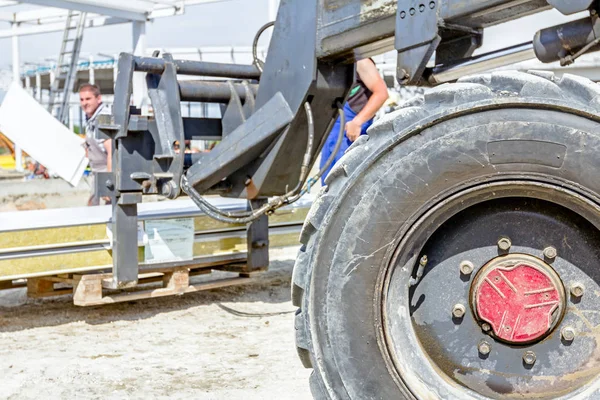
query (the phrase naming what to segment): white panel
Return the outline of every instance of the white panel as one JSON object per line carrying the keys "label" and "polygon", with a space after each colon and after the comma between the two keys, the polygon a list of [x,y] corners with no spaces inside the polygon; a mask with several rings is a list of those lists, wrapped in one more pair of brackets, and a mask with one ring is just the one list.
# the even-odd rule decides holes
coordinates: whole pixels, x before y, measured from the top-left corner
{"label": "white panel", "polygon": [[72,185],[76,187],[88,163],[82,146],[83,140],[65,127],[53,117],[33,98],[19,85],[13,83],[5,97],[0,109],[0,131],[37,161]]}

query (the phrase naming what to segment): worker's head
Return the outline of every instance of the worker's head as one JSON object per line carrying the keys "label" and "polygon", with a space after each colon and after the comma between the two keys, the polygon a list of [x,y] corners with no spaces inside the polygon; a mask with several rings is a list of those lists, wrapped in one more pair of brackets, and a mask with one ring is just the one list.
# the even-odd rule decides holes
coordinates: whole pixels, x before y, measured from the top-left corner
{"label": "worker's head", "polygon": [[92,116],[95,112],[101,103],[101,94],[98,86],[88,83],[87,83],[80,86],[79,91],[80,100],[80,104],[83,110],[88,118]]}

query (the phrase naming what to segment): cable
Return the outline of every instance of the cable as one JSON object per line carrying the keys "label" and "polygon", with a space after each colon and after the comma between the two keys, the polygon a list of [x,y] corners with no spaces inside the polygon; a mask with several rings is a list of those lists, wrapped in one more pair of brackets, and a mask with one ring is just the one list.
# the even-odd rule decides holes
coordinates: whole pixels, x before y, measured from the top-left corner
{"label": "cable", "polygon": [[318,182],[321,177],[329,168],[333,162],[338,151],[341,146],[344,136],[345,130],[345,115],[341,108],[338,108],[338,112],[340,116],[340,128],[338,136],[334,150],[331,154],[327,161],[324,165],[319,171],[316,175],[309,179],[305,188],[300,192],[299,196],[303,196],[305,193],[310,192],[312,185]]}
{"label": "cable", "polygon": [[252,313],[240,311],[226,306],[221,303],[216,303],[217,306],[227,312],[236,316],[243,317],[256,317],[260,318],[265,317],[272,317],[282,315],[290,314],[296,312],[296,310],[276,312],[262,313]]}
{"label": "cable", "polygon": [[[198,205],[198,206],[210,216],[222,222],[231,223],[243,223],[250,222],[267,212],[272,211],[282,205],[287,204],[287,198],[296,193],[303,183],[308,171],[310,165],[312,149],[314,140],[314,120],[310,104],[306,101],[305,110],[307,115],[308,127],[308,131],[307,148],[304,157],[302,166],[300,179],[295,189],[291,192],[281,197],[276,198],[256,211],[246,212],[239,212],[233,213],[225,212],[212,205],[196,192],[189,184],[186,177],[182,177],[181,187]],[[233,222],[232,218],[238,222]],[[252,218],[248,221],[245,219]]]}
{"label": "cable", "polygon": [[297,186],[291,191],[296,194],[300,189],[304,183],[310,167],[312,159],[312,150],[314,142],[314,118],[311,107],[310,103],[306,102],[304,103],[307,118],[308,132],[307,145],[302,164],[301,169],[300,177]]}
{"label": "cable", "polygon": [[[312,158],[312,150],[314,143],[314,118],[310,104],[306,101],[304,105],[307,118],[308,132],[307,145],[303,160],[299,181],[295,188],[291,191],[282,196],[276,197],[257,210],[249,212],[239,212],[235,213],[225,212],[212,205],[190,185],[185,174],[181,179],[181,187],[204,212],[212,218],[225,223],[242,224],[251,222],[259,218],[263,215],[274,211],[284,205],[291,204],[299,199],[304,194],[310,191],[310,182],[307,191],[306,187],[300,191],[308,174]],[[341,137],[343,137],[344,127],[344,118],[342,110],[338,110],[342,118]],[[339,137],[336,145],[336,153],[341,145],[341,141]],[[334,158],[330,157],[327,164],[331,164]],[[317,180],[326,168],[317,175]]]}
{"label": "cable", "polygon": [[264,62],[258,58],[257,52],[258,46],[258,42],[260,38],[264,31],[270,27],[275,25],[275,21],[271,21],[262,26],[257,32],[255,36],[253,41],[252,50],[253,62],[262,74]]}

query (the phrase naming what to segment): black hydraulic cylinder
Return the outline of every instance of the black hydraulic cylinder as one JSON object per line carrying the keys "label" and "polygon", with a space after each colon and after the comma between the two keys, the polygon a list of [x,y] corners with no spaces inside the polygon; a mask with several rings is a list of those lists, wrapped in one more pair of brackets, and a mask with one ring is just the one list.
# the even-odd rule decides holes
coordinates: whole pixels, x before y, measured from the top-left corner
{"label": "black hydraulic cylinder", "polygon": [[[591,18],[587,17],[582,19],[555,26],[538,31],[535,36],[533,42],[534,50],[537,58],[544,63],[548,63],[557,61],[564,57],[575,53],[587,44],[596,39]],[[600,50],[600,46],[596,45],[587,52],[591,52]]]}
{"label": "black hydraulic cylinder", "polygon": [[[184,60],[173,60],[178,74],[186,75],[203,76],[218,77],[239,79],[256,80],[260,79],[261,74],[257,67],[253,65],[246,65]],[[165,60],[160,58],[146,57],[134,57],[134,67],[135,71],[151,73],[163,73],[165,66]]]}
{"label": "black hydraulic cylinder", "polygon": [[[180,95],[182,101],[206,102],[219,103],[228,103],[231,98],[231,91],[229,83],[205,81],[201,80],[199,81],[179,81]],[[240,84],[233,84],[233,87],[242,101],[245,101],[246,95],[246,90],[244,85]],[[255,95],[258,89],[258,85],[252,84],[247,85]]]}

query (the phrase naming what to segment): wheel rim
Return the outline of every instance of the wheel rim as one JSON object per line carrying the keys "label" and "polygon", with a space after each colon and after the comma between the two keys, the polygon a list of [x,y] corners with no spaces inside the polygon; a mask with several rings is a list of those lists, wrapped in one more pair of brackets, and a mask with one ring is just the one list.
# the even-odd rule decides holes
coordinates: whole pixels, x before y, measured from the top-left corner
{"label": "wheel rim", "polygon": [[[600,296],[600,274],[598,206],[575,192],[561,187],[535,182],[511,181],[473,187],[438,204],[423,216],[402,239],[383,276],[384,288],[380,301],[383,324],[380,338],[392,371],[416,397],[465,398],[503,398],[510,394],[524,393],[533,398],[570,398],[577,394],[587,396],[597,392],[600,362],[595,350],[600,343],[595,334],[600,323]],[[534,307],[537,311],[527,314],[532,308],[521,307],[524,298],[502,299],[489,283],[490,278],[497,278],[502,290],[512,291],[511,285],[535,299],[528,305],[550,304]],[[415,285],[415,277],[425,254],[427,259],[422,278]],[[502,320],[502,312],[514,311],[518,310],[509,324]],[[519,314],[524,325],[516,323],[517,337],[502,330],[505,326],[513,330]],[[584,290],[583,296],[571,295],[572,290]],[[509,246],[500,242],[508,238]],[[546,316],[546,324],[540,322]]]}

